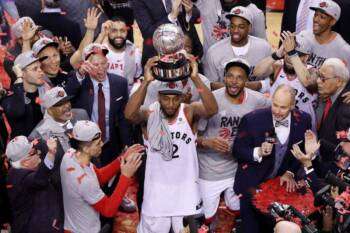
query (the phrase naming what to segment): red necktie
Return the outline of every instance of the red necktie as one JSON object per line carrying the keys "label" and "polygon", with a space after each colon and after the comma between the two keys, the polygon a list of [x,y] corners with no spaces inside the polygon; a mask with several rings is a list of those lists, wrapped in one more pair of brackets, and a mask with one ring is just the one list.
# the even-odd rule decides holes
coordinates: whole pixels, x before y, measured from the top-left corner
{"label": "red necktie", "polygon": [[106,113],[105,106],[105,99],[104,94],[102,89],[103,85],[104,84],[100,83],[98,85],[98,124],[102,133],[102,140],[105,141],[106,137],[106,124],[105,117]]}
{"label": "red necktie", "polygon": [[330,98],[327,98],[325,107],[323,113],[322,120],[321,122],[323,123],[327,117],[332,105],[332,102]]}

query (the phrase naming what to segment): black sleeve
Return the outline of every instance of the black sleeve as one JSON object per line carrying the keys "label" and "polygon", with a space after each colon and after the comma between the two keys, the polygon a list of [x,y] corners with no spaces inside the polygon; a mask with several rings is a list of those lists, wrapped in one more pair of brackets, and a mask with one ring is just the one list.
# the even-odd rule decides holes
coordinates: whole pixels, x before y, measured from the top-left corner
{"label": "black sleeve", "polygon": [[15,84],[12,89],[13,93],[13,94],[8,96],[3,99],[1,104],[7,117],[16,119],[17,118],[23,117],[25,113],[25,109],[24,92],[23,85],[21,84]]}

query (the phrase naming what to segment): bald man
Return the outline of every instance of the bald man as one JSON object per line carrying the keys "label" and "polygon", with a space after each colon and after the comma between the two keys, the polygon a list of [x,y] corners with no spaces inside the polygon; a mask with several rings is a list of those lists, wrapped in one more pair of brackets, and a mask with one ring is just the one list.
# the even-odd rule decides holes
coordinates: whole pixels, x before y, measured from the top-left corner
{"label": "bald man", "polygon": [[285,221],[281,221],[277,223],[274,229],[274,233],[302,233],[302,232],[299,226],[296,224],[292,222]]}
{"label": "bald man", "polygon": [[[256,187],[268,179],[280,176],[280,183],[286,187],[287,191],[291,192],[295,191],[296,184],[294,178],[295,175],[300,166],[299,162],[295,159],[291,152],[292,145],[304,140],[304,134],[306,130],[311,129],[311,118],[308,114],[295,109],[295,92],[289,85],[282,85],[278,86],[272,98],[272,106],[267,108],[254,111],[246,115],[242,118],[239,126],[237,136],[233,148],[233,156],[238,160],[238,167],[235,180],[234,188],[235,194],[242,194],[240,201],[243,232],[256,233],[264,232],[268,227],[268,223],[271,223],[269,230],[272,231],[273,225],[273,220],[262,219],[261,214],[255,211],[251,203],[251,197],[249,190]],[[264,230],[261,226],[260,222],[264,224]]]}

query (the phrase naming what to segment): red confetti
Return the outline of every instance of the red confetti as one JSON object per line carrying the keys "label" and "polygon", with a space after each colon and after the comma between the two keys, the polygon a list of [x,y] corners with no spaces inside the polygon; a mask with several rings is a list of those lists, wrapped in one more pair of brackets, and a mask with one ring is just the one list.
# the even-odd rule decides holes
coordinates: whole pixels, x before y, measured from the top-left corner
{"label": "red confetti", "polygon": [[13,188],[13,185],[6,185],[6,188],[9,189]]}
{"label": "red confetti", "polygon": [[41,98],[37,97],[36,96],[35,103],[41,105],[43,102]]}
{"label": "red confetti", "polygon": [[199,17],[199,19],[198,17],[195,23],[197,24],[200,24],[202,21],[203,20]]}
{"label": "red confetti", "polygon": [[244,164],[243,166],[242,164],[242,169],[244,170],[248,168],[248,164]]}
{"label": "red confetti", "polygon": [[275,31],[272,32],[275,37],[278,37],[279,36],[277,32]]}
{"label": "red confetti", "polygon": [[145,40],[145,45],[149,45],[149,46],[153,45],[153,41],[152,38],[149,38]]}
{"label": "red confetti", "polygon": [[70,167],[66,169],[67,172],[71,172],[75,170],[75,168],[74,167]]}
{"label": "red confetti", "polygon": [[82,179],[86,176],[88,175],[85,173],[84,174],[78,177],[77,178],[79,184],[81,184]]}

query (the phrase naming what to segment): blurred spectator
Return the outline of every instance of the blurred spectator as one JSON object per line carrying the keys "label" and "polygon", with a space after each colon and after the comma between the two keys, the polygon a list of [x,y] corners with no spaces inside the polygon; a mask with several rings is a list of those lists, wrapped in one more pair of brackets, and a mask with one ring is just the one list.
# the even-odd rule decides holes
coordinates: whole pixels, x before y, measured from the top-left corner
{"label": "blurred spectator", "polygon": [[20,135],[28,136],[33,129],[43,117],[43,113],[39,104],[40,100],[39,96],[42,96],[45,91],[50,88],[50,84],[44,78],[44,74],[40,67],[41,67],[40,61],[46,58],[39,59],[35,57],[32,51],[31,51],[20,54],[15,61],[15,69],[19,78],[12,88],[13,93],[4,98],[1,104],[7,116],[12,129],[11,138]]}
{"label": "blurred spectator", "polygon": [[142,53],[131,41],[127,40],[127,34],[130,29],[123,18],[116,17],[104,23],[102,30],[96,42],[105,44],[108,48],[110,50],[106,56],[108,60],[108,73],[114,74],[119,76],[124,77],[128,80],[128,89],[130,90],[134,84],[142,74],[142,68],[141,61]]}
{"label": "blurred spectator", "polygon": [[231,9],[237,6],[243,6],[249,9],[252,17],[252,27],[250,33],[250,35],[261,38],[266,39],[266,32],[265,17],[263,12],[259,9],[249,0],[199,0],[195,3],[199,9],[201,13],[201,17],[204,40],[204,53],[206,53],[210,47],[217,42],[229,36],[229,26],[230,22],[225,16],[230,13]]}
{"label": "blurred spectator", "polygon": [[149,58],[154,56],[156,53],[154,49],[152,40],[154,31],[161,25],[167,23],[173,23],[177,24],[182,27],[188,27],[188,25],[184,25],[184,21],[191,26],[199,20],[200,14],[199,10],[193,4],[191,0],[135,0],[131,3],[133,4],[134,15],[142,34],[144,40],[143,45],[142,64],[145,64]]}
{"label": "blurred spectator", "polygon": [[120,17],[126,20],[125,21],[125,22],[129,29],[127,35],[127,39],[132,42],[134,42],[133,33],[133,29],[134,19],[133,10],[131,4],[131,0],[98,0],[100,5],[102,8],[104,12],[109,19],[112,19],[116,17]]}
{"label": "blurred spectator", "polygon": [[25,136],[18,136],[9,142],[6,150],[6,154],[11,164],[8,176],[7,188],[10,200],[12,211],[12,217],[11,232],[18,233],[48,233],[59,232],[63,233],[63,218],[62,205],[59,201],[60,194],[52,183],[50,177],[54,168],[54,164],[57,157],[57,140],[52,138],[47,141],[47,153],[41,155],[41,151],[37,150],[33,142],[29,142]]}
{"label": "blurred spectator", "polygon": [[0,207],[1,211],[0,218],[0,229],[4,229],[2,228],[7,224],[8,226],[11,220],[11,210],[8,195],[6,186],[8,169],[8,165],[7,160],[4,154],[4,152],[1,153],[3,153],[0,157]]}
{"label": "blurred spectator", "polygon": [[249,64],[253,67],[264,58],[269,56],[273,53],[270,45],[266,40],[248,35],[253,21],[252,16],[248,8],[240,6],[232,8],[230,13],[226,16],[230,21],[230,37],[226,38],[211,46],[207,53],[204,63],[204,71],[205,75],[211,82],[212,89],[216,89],[223,87],[224,69],[225,64],[234,58],[238,57],[247,60]]}
{"label": "blurred spectator", "polygon": [[32,48],[35,56],[42,58],[47,57],[42,61],[41,66],[42,70],[45,74],[50,80],[53,86],[59,86],[63,87],[66,85],[68,77],[67,72],[63,71],[60,66],[61,66],[61,60],[60,53],[58,48],[60,44],[48,38],[42,38],[35,42]]}
{"label": "blurred spectator", "polygon": [[340,142],[336,135],[337,131],[347,130],[350,126],[350,106],[343,102],[343,94],[350,90],[349,72],[342,60],[335,58],[328,58],[323,64],[319,70],[319,76],[317,82],[319,95],[323,101],[320,104],[318,113],[319,129],[318,136],[321,141],[321,146],[320,151],[321,157],[323,162],[334,161],[334,147]]}
{"label": "blurred spectator", "polygon": [[78,120],[90,120],[85,110],[81,109],[72,109],[70,101],[73,97],[67,95],[63,88],[59,87],[55,87],[47,91],[43,97],[42,106],[46,109],[46,113],[44,118],[35,128],[31,133],[29,137],[33,140],[38,139],[48,140],[49,138],[54,137],[58,139],[65,153],[70,147],[69,140],[71,131]]}
{"label": "blurred spectator", "polygon": [[67,37],[69,41],[71,41],[74,47],[78,47],[82,38],[82,33],[81,35],[80,27],[78,23],[71,20],[62,12],[61,5],[59,0],[44,0],[44,9],[33,17],[35,23],[41,26],[45,29],[50,30],[54,36],[65,38],[63,37]]}
{"label": "blurred spectator", "polygon": [[[140,145],[132,146],[122,155],[106,166],[98,169],[90,161],[99,157],[103,146],[102,133],[97,124],[90,121],[80,121],[73,127],[72,148],[65,153],[61,166],[61,176],[65,215],[64,226],[65,232],[80,232],[99,233],[101,228],[100,214],[106,217],[114,217],[130,183],[132,177],[141,164],[141,152],[145,148]],[[112,194],[108,196],[101,190],[100,186],[107,184],[110,179],[121,171],[120,179]]]}
{"label": "blurred spectator", "polygon": [[2,7],[2,11],[6,11],[14,20],[18,20],[19,18],[19,16],[17,8],[14,0],[0,0],[0,10]]}
{"label": "blurred spectator", "polygon": [[72,101],[73,107],[85,109],[93,122],[98,124],[102,133],[102,139],[104,143],[101,159],[101,164],[105,165],[114,160],[116,154],[120,152],[125,146],[131,144],[130,127],[124,116],[124,110],[125,106],[128,101],[128,89],[127,80],[117,75],[107,73],[108,63],[106,56],[108,52],[108,48],[103,45],[94,43],[85,48],[83,54],[83,63],[76,75],[70,78],[65,88],[67,94],[75,97]]}

